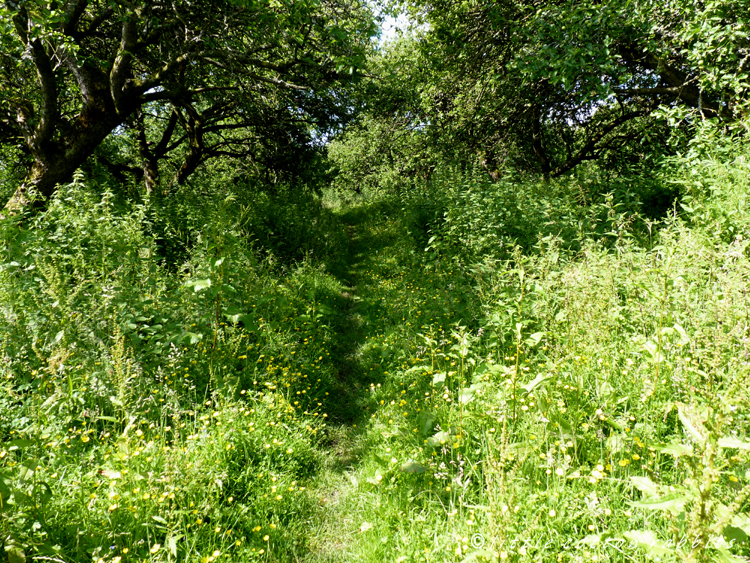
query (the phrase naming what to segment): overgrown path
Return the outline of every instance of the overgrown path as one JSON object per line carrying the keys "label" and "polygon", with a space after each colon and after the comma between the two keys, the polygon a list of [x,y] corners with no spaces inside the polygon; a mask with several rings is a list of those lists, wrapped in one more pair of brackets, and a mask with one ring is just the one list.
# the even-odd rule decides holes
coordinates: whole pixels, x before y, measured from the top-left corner
{"label": "overgrown path", "polygon": [[[311,194],[236,194],[242,203],[194,194],[178,205],[119,203],[98,180],[60,186],[60,196],[27,225],[7,221],[0,228],[5,247],[0,266],[0,524],[0,560],[111,563],[149,562],[466,563],[473,561],[643,562],[653,560],[750,561],[749,327],[750,295],[747,148],[715,158],[692,156],[672,172],[692,198],[680,214],[647,227],[609,195],[583,205],[568,199],[582,186],[599,186],[600,178],[583,175],[541,185],[520,179],[491,183],[446,170],[446,182],[396,198],[332,212]],[[185,232],[190,244],[177,244],[176,234]]]}
{"label": "overgrown path", "polygon": [[380,363],[374,363],[363,352],[376,327],[374,312],[378,309],[374,297],[368,294],[367,285],[368,262],[373,252],[393,242],[395,238],[386,231],[378,233],[372,223],[373,213],[370,208],[359,207],[348,211],[341,216],[349,239],[348,253],[331,267],[331,272],[342,284],[338,314],[333,322],[337,337],[333,361],[337,368],[341,394],[331,400],[330,408],[338,414],[329,425],[327,465],[319,480],[317,494],[320,507],[320,520],[311,529],[309,561],[344,561],[345,546],[349,542],[354,521],[349,521],[343,504],[353,494],[352,477],[365,456],[367,447],[366,420],[372,409],[369,399],[369,385],[383,379]]}
{"label": "overgrown path", "polygon": [[[320,506],[319,519],[310,526],[310,550],[306,562],[377,560],[378,552],[389,553],[388,538],[393,535],[391,515],[378,522],[373,510],[384,508],[379,495],[390,494],[386,488],[378,488],[385,470],[403,462],[390,455],[393,450],[386,442],[398,441],[398,433],[394,427],[384,432],[383,425],[391,423],[393,403],[385,404],[381,398],[386,390],[401,385],[393,376],[407,369],[407,358],[418,355],[418,344],[413,337],[420,326],[444,334],[452,324],[466,320],[468,297],[443,286],[440,290],[427,280],[423,268],[412,249],[404,247],[405,235],[399,209],[387,204],[374,204],[350,209],[340,216],[350,237],[349,253],[329,269],[344,286],[339,299],[338,315],[332,321],[336,334],[335,356],[333,360],[339,375],[340,395],[330,400],[329,410],[335,413],[328,427],[327,463],[316,484],[315,492]],[[379,527],[389,531],[378,537]],[[408,537],[407,529],[400,536]],[[402,443],[392,448],[402,449]]]}

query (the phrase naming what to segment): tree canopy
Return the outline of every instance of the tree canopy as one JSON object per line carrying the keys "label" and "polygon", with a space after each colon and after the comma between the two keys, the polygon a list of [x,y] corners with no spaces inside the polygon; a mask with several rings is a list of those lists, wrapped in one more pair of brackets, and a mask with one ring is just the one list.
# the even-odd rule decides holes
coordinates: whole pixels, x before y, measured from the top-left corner
{"label": "tree canopy", "polygon": [[[435,144],[452,153],[472,154],[493,175],[506,166],[554,177],[567,173],[586,161],[622,163],[642,160],[647,154],[664,146],[671,124],[681,123],[683,127],[701,120],[714,120],[729,126],[747,116],[750,62],[750,3],[719,0],[700,2],[677,0],[659,3],[635,0],[598,1],[478,0],[451,2],[440,0],[408,0],[400,4],[416,23],[412,46],[412,75],[422,75],[413,91],[420,110],[411,112],[412,124],[427,127]],[[390,96],[389,86],[381,86],[385,100]],[[404,48],[389,46],[391,52]]]}
{"label": "tree canopy", "polygon": [[128,126],[135,131],[148,186],[157,180],[159,163],[169,154],[179,153],[182,162],[176,165],[176,181],[183,181],[202,161],[215,156],[247,156],[257,144],[250,141],[264,127],[263,138],[274,137],[281,123],[287,124],[275,143],[291,142],[301,123],[318,123],[325,127],[347,113],[339,85],[351,80],[363,66],[375,27],[369,7],[357,0],[179,1],[89,1],[45,2],[41,0],[7,1],[0,9],[0,144],[19,149],[29,163],[26,180],[6,206],[11,208],[26,205],[33,190],[43,201],[84,162],[112,132]]}
{"label": "tree canopy", "polygon": [[363,179],[427,177],[437,158],[465,164],[480,163],[493,178],[508,168],[554,178],[590,160],[616,167],[645,162],[664,149],[677,123],[684,132],[703,119],[729,126],[746,122],[750,84],[750,0],[586,1],[498,0],[403,0],[395,5],[408,12],[416,27],[411,35],[375,49],[376,20],[370,5],[361,0],[226,0],[215,2],[7,0],[0,12],[0,150],[25,165],[25,179],[5,207],[26,206],[33,191],[42,203],[92,155],[119,179],[141,179],[147,189],[184,182],[209,159],[234,159],[244,174],[268,181],[308,177],[331,136],[350,120],[353,126],[329,148],[343,180],[361,187]]}

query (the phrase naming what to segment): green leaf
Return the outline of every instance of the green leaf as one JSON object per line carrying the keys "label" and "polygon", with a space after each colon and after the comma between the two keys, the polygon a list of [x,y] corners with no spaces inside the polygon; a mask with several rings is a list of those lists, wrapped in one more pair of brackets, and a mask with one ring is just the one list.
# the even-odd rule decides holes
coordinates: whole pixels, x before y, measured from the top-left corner
{"label": "green leaf", "polygon": [[586,536],[577,542],[577,545],[598,545],[601,541],[601,535],[597,534],[591,534]]}
{"label": "green leaf", "polygon": [[541,384],[553,378],[553,376],[548,374],[539,374],[530,382],[520,387],[528,393],[530,393],[537,387]]}
{"label": "green leaf", "polygon": [[675,442],[672,442],[668,444],[659,444],[652,446],[658,451],[675,457],[688,456],[693,456],[692,446]]}
{"label": "green leaf", "polygon": [[741,440],[735,437],[729,436],[718,439],[718,445],[722,448],[738,449],[745,450],[750,449],[750,443]]}
{"label": "green leaf", "polygon": [[627,503],[634,507],[642,508],[650,510],[667,510],[671,512],[680,512],[689,499],[678,493],[672,493],[663,497],[642,499],[641,501],[631,501]]}
{"label": "green leaf", "polygon": [[563,436],[567,439],[568,438],[575,438],[575,433],[573,429],[574,425],[569,421],[561,415],[553,414],[548,424],[548,428],[554,432],[561,431]]}
{"label": "green leaf", "polygon": [[649,497],[658,494],[658,485],[652,481],[649,477],[643,476],[630,476],[630,480],[633,485],[640,491]]}
{"label": "green leaf", "polygon": [[632,530],[624,533],[623,536],[628,539],[639,547],[643,549],[649,554],[653,556],[660,556],[673,554],[674,550],[666,547],[664,543],[659,540],[653,532],[644,530]]}
{"label": "green leaf", "polygon": [[40,465],[36,461],[32,460],[26,460],[17,466],[18,476],[19,479],[24,482],[28,482],[32,480],[36,472],[36,468]]}
{"label": "green leaf", "polygon": [[617,430],[622,432],[624,429],[622,425],[616,421],[608,417],[605,417],[603,421],[604,422],[613,428]]}
{"label": "green leaf", "polygon": [[205,279],[193,280],[188,280],[184,285],[189,288],[193,288],[194,292],[198,292],[208,288],[212,286],[212,281],[209,277]]}
{"label": "green leaf", "polygon": [[673,328],[674,328],[676,332],[680,335],[680,344],[683,345],[689,344],[690,340],[686,332],[682,326],[678,324],[675,324]]}
{"label": "green leaf", "polygon": [[444,385],[447,375],[445,372],[437,372],[433,377],[432,384],[438,387],[440,387]]}
{"label": "green leaf", "polygon": [[537,332],[530,335],[526,340],[526,345],[531,348],[538,346],[545,334],[544,332]]}
{"label": "green leaf", "polygon": [[716,560],[722,563],[746,563],[747,559],[743,557],[739,557],[731,554],[727,548],[722,546],[716,547]]}
{"label": "green leaf", "polygon": [[725,527],[722,533],[725,540],[731,542],[744,542],[748,541],[748,535],[746,531],[741,528],[734,526],[730,525]]}
{"label": "green leaf", "polygon": [[657,344],[650,340],[643,343],[642,348],[650,354],[652,363],[659,363],[664,359],[662,354],[659,351]]}
{"label": "green leaf", "polygon": [[[114,423],[118,423],[119,421],[117,418],[109,416],[99,416],[98,415],[97,420],[102,420]],[[117,401],[121,405],[123,404],[119,401]],[[111,401],[114,403],[116,401]]]}
{"label": "green leaf", "polygon": [[177,538],[173,536],[169,536],[166,541],[166,545],[172,556],[176,558],[177,556]]}
{"label": "green leaf", "polygon": [[258,326],[253,316],[244,314],[238,316],[238,321],[243,324],[246,331],[251,332],[255,332],[258,330]]}
{"label": "green leaf", "polygon": [[[10,476],[4,476],[0,473],[0,496],[2,496],[2,499],[7,499],[11,496],[12,492],[10,487],[11,481]],[[3,507],[5,506],[3,503]]]}
{"label": "green leaf", "polygon": [[731,521],[731,525],[743,531],[746,535],[750,536],[750,516],[746,514],[736,514]]}
{"label": "green leaf", "polygon": [[19,547],[14,545],[10,545],[5,547],[8,559],[8,563],[26,563],[26,556],[24,551]]}
{"label": "green leaf", "polygon": [[440,447],[449,443],[450,441],[450,433],[443,431],[441,431],[428,438],[428,445],[435,448]]}
{"label": "green leaf", "polygon": [[12,451],[20,449],[25,448],[34,444],[34,442],[30,440],[22,439],[16,439],[18,440],[13,440],[7,443],[8,451]]}
{"label": "green leaf", "polygon": [[407,473],[419,474],[423,473],[427,471],[427,467],[415,461],[410,461],[405,462],[401,467],[401,471]]}
{"label": "green leaf", "polygon": [[708,432],[699,416],[691,406],[681,403],[676,403],[678,410],[678,416],[690,437],[697,443],[702,444],[706,442],[708,436]]}
{"label": "green leaf", "polygon": [[389,467],[389,463],[384,459],[378,455],[377,454],[373,454],[373,459],[382,467],[387,469]]}
{"label": "green leaf", "polygon": [[473,400],[476,392],[485,385],[482,383],[476,383],[478,384],[473,384],[468,388],[462,389],[459,395],[459,399],[462,404],[467,404]]}
{"label": "green leaf", "polygon": [[185,332],[180,339],[180,342],[186,341],[191,344],[195,344],[203,340],[203,335],[198,333],[189,332]]}
{"label": "green leaf", "polygon": [[122,476],[120,472],[114,470],[106,469],[101,471],[101,474],[111,480],[113,480],[120,479]]}
{"label": "green leaf", "polygon": [[427,411],[423,411],[418,414],[417,421],[418,428],[422,436],[426,436],[431,433],[434,429],[437,418],[434,414]]}

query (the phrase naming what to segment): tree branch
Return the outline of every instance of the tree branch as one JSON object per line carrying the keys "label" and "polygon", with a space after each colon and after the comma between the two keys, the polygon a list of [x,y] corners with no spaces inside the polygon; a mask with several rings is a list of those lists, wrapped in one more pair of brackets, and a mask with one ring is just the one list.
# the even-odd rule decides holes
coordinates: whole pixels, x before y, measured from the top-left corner
{"label": "tree branch", "polygon": [[135,21],[136,14],[129,13],[125,16],[125,20],[122,25],[121,38],[120,44],[110,74],[110,91],[117,113],[123,115],[129,113],[124,106],[123,100],[126,81],[131,71],[132,52],[136,42],[137,27]]}
{"label": "tree branch", "polygon": [[33,57],[41,90],[42,100],[39,122],[36,128],[35,136],[37,143],[43,144],[47,142],[52,138],[57,118],[57,86],[50,60],[42,45],[40,40],[36,39],[31,44]]}
{"label": "tree branch", "polygon": [[[174,94],[158,97],[148,97],[149,95],[145,93],[161,84],[167,76],[184,64],[196,58],[197,54],[192,52],[188,52],[175,57],[150,76],[142,80],[136,82],[133,89],[135,93],[140,94],[146,101],[170,99],[174,99]],[[163,92],[156,92],[153,94],[166,94]]]}
{"label": "tree branch", "polygon": [[735,117],[732,112],[726,108],[722,107],[720,103],[709,94],[704,93],[701,88],[694,84],[695,78],[689,78],[687,74],[651,53],[640,51],[637,46],[632,44],[620,47],[619,54],[626,60],[639,65],[657,74],[673,91],[664,93],[676,94],[681,101],[690,107],[697,108],[711,116],[716,116],[731,120]]}
{"label": "tree branch", "polygon": [[106,167],[110,174],[120,181],[125,183],[127,180],[126,173],[134,175],[139,180],[143,175],[143,169],[141,168],[113,162],[104,156],[96,154],[96,160]]}
{"label": "tree branch", "polygon": [[62,31],[66,35],[73,38],[76,34],[77,27],[81,17],[89,3],[88,0],[71,0],[68,5],[65,11],[66,13],[66,21]]}
{"label": "tree branch", "polygon": [[596,158],[595,152],[600,141],[616,128],[630,120],[645,116],[655,109],[655,105],[651,107],[621,115],[606,125],[591,137],[587,143],[582,147],[574,157],[569,159],[561,165],[555,168],[551,173],[551,177],[557,177],[571,170],[584,161]]}
{"label": "tree branch", "polygon": [[22,106],[17,113],[17,123],[23,131],[29,148],[35,153],[40,153],[42,146],[52,138],[57,120],[57,87],[51,62],[40,40],[36,39],[29,41],[29,16],[25,7],[21,7],[13,17],[13,23],[16,31],[30,52],[34,64],[41,93],[41,104],[39,120],[35,128],[30,122],[34,113],[30,106]]}
{"label": "tree branch", "polygon": [[99,26],[111,16],[114,12],[113,8],[108,8],[93,19],[85,31],[72,35],[76,40],[80,40],[87,37],[91,36],[95,34]]}
{"label": "tree branch", "polygon": [[169,120],[158,145],[153,150],[154,154],[159,158],[166,154],[169,143],[173,135],[178,119],[177,111],[173,108],[170,114]]}
{"label": "tree branch", "polygon": [[306,91],[310,90],[310,88],[303,86],[298,85],[291,83],[285,81],[277,78],[271,78],[263,77],[254,73],[244,73],[248,77],[254,79],[258,81],[300,91]]}
{"label": "tree branch", "polygon": [[679,95],[682,89],[682,86],[678,87],[667,87],[645,88],[612,88],[612,91],[617,94],[634,95],[655,95],[674,94]]}

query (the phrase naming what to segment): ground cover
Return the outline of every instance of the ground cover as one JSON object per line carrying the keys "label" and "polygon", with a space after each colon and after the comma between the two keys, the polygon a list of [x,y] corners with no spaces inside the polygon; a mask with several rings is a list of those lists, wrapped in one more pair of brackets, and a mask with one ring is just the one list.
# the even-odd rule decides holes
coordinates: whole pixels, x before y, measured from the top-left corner
{"label": "ground cover", "polygon": [[[357,312],[366,328],[356,353],[373,372],[368,417],[357,433],[368,445],[337,482],[338,495],[322,540],[325,561],[465,561],[526,560],[551,561],[740,560],[749,553],[746,539],[747,460],[747,278],[745,178],[743,158],[728,167],[708,158],[683,180],[698,200],[701,186],[712,185],[713,203],[653,226],[639,232],[637,214],[621,213],[604,199],[579,237],[560,238],[538,230],[539,223],[525,225],[527,240],[538,240],[524,248],[508,244],[507,229],[475,234],[469,228],[452,238],[457,225],[485,224],[486,207],[524,195],[485,192],[485,204],[449,207],[444,216],[454,220],[446,229],[433,222],[427,252],[422,235],[413,228],[431,205],[406,206],[383,216],[367,208],[342,216],[367,231],[379,233],[375,243],[357,262]],[[472,242],[484,247],[482,261],[467,261]],[[564,228],[566,209],[558,206],[556,228]],[[460,201],[472,200],[460,178]],[[553,197],[567,186],[546,187]],[[572,212],[571,233],[581,224]],[[720,235],[731,224],[732,237]],[[511,215],[514,228],[524,224]]]}
{"label": "ground cover", "polygon": [[[205,202],[199,216],[167,214],[156,203],[128,206],[79,178],[30,226],[11,220],[3,226],[0,430],[0,492],[4,554],[11,563],[35,560],[112,562],[135,561],[647,561],[739,561],[750,555],[748,540],[748,348],[750,324],[746,154],[741,147],[716,159],[704,151],[673,165],[672,177],[684,194],[680,208],[659,222],[644,219],[603,193],[585,208],[563,196],[581,188],[580,177],[546,185],[512,180],[492,183],[461,171],[445,175],[438,190],[369,199],[336,209],[312,196],[262,195],[247,209],[222,199]],[[164,247],[162,233],[179,228],[190,239],[183,246]],[[525,203],[535,200],[533,222],[523,222]]]}

